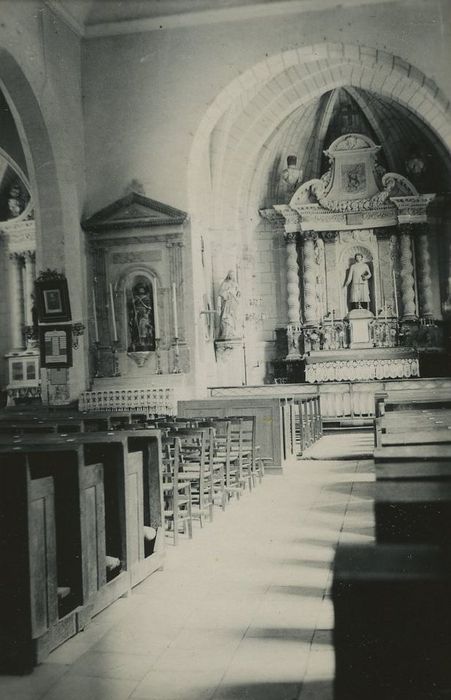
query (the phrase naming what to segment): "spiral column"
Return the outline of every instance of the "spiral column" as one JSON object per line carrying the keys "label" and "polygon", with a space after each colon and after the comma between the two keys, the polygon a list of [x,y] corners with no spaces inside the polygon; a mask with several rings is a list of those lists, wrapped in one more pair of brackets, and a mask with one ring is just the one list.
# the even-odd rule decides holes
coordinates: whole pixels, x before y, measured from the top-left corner
{"label": "spiral column", "polygon": [[300,359],[299,344],[299,338],[301,330],[300,323],[299,279],[298,271],[297,248],[297,241],[299,235],[297,231],[286,231],[284,235],[286,247],[287,275],[287,324],[288,352],[287,359],[291,360]]}
{"label": "spiral column", "polygon": [[297,245],[298,232],[289,232],[285,233],[287,272],[287,319],[289,324],[298,324],[300,320],[299,284],[298,279]]}
{"label": "spiral column", "polygon": [[304,321],[306,326],[313,326],[317,324],[316,285],[316,277],[315,249],[314,245],[317,238],[317,233],[313,231],[307,231],[303,233],[303,280],[304,302]]}
{"label": "spiral column", "polygon": [[429,242],[428,227],[426,223],[418,226],[419,233],[417,236],[417,245],[416,249],[418,257],[418,284],[420,311],[422,317],[427,318],[433,318],[434,314],[433,301],[431,258],[429,247]]}
{"label": "spiral column", "polygon": [[412,225],[408,224],[401,224],[400,251],[400,262],[401,268],[400,275],[401,279],[402,315],[402,321],[411,321],[417,318],[415,298],[415,285],[413,261],[412,238]]}

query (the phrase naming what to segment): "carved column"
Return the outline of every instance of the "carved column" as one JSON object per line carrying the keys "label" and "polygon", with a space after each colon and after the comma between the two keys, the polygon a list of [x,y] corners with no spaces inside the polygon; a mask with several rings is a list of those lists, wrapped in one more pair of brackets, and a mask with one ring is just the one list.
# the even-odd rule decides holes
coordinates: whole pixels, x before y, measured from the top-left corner
{"label": "carved column", "polygon": [[21,267],[22,263],[22,256],[16,252],[9,255],[10,262],[9,271],[9,290],[10,312],[11,336],[12,350],[23,349],[23,336],[22,329],[24,321],[23,314],[23,309],[22,298],[23,300]]}
{"label": "carved column", "polygon": [[298,232],[287,232],[285,234],[287,269],[287,303],[288,307],[287,314],[288,324],[298,324],[300,320],[299,283],[298,279],[297,244]]}
{"label": "carved column", "polygon": [[402,314],[402,322],[417,319],[415,297],[415,285],[413,261],[412,238],[411,239],[412,224],[401,224],[400,251],[400,259],[401,269],[400,273],[401,281],[401,291],[403,311]]}
{"label": "carved column", "polygon": [[284,234],[285,238],[287,262],[287,316],[288,324],[287,331],[289,352],[288,353],[287,359],[300,359],[299,349],[300,319],[299,283],[297,253],[297,246],[298,232],[293,231],[289,231]]}
{"label": "carved column", "polygon": [[431,259],[429,247],[429,243],[428,228],[427,224],[422,224],[418,226],[417,245],[416,249],[418,257],[418,285],[420,309],[421,316],[425,318],[433,318],[434,314],[433,305],[432,275],[431,264]]}
{"label": "carved column", "polygon": [[32,310],[33,306],[34,280],[34,261],[35,255],[34,251],[25,251],[24,256],[25,267],[24,284],[24,303],[25,323],[31,326],[33,322]]}
{"label": "carved column", "polygon": [[314,244],[317,237],[316,231],[307,231],[303,233],[303,278],[304,300],[304,321],[307,326],[311,326],[316,325],[317,320],[316,287],[316,275],[315,248]]}

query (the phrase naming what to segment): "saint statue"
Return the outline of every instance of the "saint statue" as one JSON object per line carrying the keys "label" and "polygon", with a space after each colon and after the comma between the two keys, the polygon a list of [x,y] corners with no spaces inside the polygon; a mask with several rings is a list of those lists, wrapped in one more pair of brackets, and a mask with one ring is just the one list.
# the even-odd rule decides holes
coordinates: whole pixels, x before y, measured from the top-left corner
{"label": "saint statue", "polygon": [[353,308],[369,308],[370,298],[369,287],[368,280],[372,277],[368,264],[363,261],[363,255],[358,252],[355,256],[355,261],[351,266],[344,286],[347,287],[351,284],[351,292],[350,301]]}
{"label": "saint statue", "polygon": [[234,271],[230,270],[219,288],[217,304],[219,315],[219,330],[218,339],[223,340],[237,338],[238,307],[239,305],[240,291],[236,280]]}
{"label": "saint statue", "polygon": [[140,282],[133,288],[131,300],[129,304],[129,323],[131,339],[131,345],[130,350],[135,351],[144,351],[153,350],[155,346],[153,316],[153,312],[150,287]]}

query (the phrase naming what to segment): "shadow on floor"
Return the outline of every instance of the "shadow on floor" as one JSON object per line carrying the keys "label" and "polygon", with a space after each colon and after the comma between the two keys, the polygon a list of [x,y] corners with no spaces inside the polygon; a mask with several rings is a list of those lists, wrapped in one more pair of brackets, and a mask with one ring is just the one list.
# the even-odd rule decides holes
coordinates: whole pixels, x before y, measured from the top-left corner
{"label": "shadow on floor", "polygon": [[[333,696],[333,689],[331,681],[323,680],[313,680],[298,684],[291,682],[283,683],[265,682],[250,682],[238,684],[222,685],[214,695],[212,700],[332,700]],[[349,700],[357,700],[354,698],[349,698]]]}
{"label": "shadow on floor", "polygon": [[282,627],[278,628],[266,627],[254,627],[247,633],[246,637],[265,639],[275,639],[287,642],[300,642],[310,644],[313,640],[315,644],[330,646],[331,642],[330,632],[321,636],[315,628],[292,628]]}
{"label": "shadow on floor", "polygon": [[285,595],[305,596],[312,597],[323,598],[324,594],[324,586],[322,585],[317,587],[309,586],[287,585],[275,585],[270,588],[270,593],[279,593]]}
{"label": "shadow on floor", "polygon": [[290,682],[283,683],[271,682],[247,682],[238,684],[222,685],[214,695],[212,700],[298,700],[301,684]]}
{"label": "shadow on floor", "polygon": [[328,560],[300,559],[285,559],[281,561],[281,565],[290,566],[294,566],[298,565],[302,567],[307,567],[315,569],[330,569],[333,561],[333,555]]}

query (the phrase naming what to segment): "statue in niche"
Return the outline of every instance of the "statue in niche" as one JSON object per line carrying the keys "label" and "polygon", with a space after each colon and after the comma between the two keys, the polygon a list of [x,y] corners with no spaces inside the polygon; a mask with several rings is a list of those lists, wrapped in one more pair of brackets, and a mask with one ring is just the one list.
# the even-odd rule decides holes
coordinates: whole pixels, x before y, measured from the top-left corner
{"label": "statue in niche", "polygon": [[150,351],[155,349],[155,337],[152,286],[149,283],[140,281],[132,288],[130,300],[128,306],[128,320],[131,342],[130,341],[129,351]]}
{"label": "statue in niche", "polygon": [[230,270],[219,288],[217,304],[219,315],[219,328],[218,339],[223,340],[229,340],[237,337],[238,310],[240,295],[240,290],[237,283],[234,271]]}
{"label": "statue in niche", "polygon": [[346,287],[351,286],[350,301],[352,309],[359,308],[364,308],[369,309],[370,297],[368,280],[372,277],[370,269],[367,263],[363,261],[363,256],[360,252],[355,255],[355,261],[351,266],[344,286]]}

